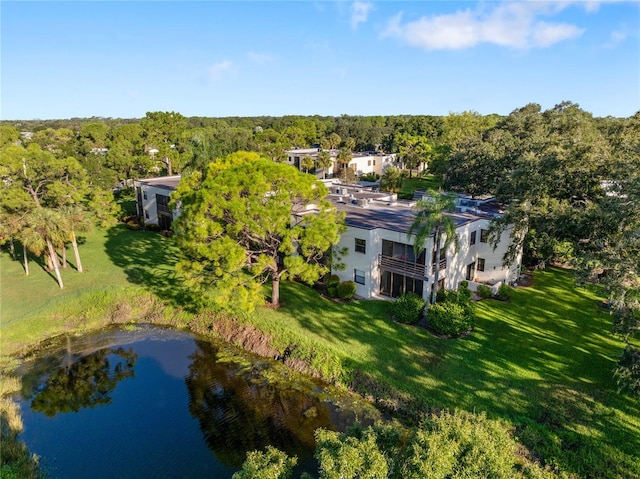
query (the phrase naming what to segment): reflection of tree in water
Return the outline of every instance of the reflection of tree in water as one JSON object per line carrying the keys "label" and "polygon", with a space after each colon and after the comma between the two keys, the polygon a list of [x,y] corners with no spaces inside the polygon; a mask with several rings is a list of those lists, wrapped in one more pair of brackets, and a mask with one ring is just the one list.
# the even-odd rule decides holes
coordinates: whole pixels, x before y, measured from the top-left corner
{"label": "reflection of tree in water", "polygon": [[216,360],[216,348],[210,344],[199,342],[198,349],[192,356],[193,361],[186,382],[190,397],[190,412],[198,420],[208,446],[220,461],[237,469],[241,467],[247,452],[271,445],[289,454],[298,456],[300,462],[311,459],[315,445],[314,432],[317,427],[332,428],[328,409],[318,399],[298,391],[276,389],[273,385],[251,381],[250,374],[241,372],[240,368],[225,362],[220,364]]}
{"label": "reflection of tree in water", "polygon": [[97,351],[53,372],[46,380],[37,387],[30,407],[36,411],[42,412],[48,416],[53,416],[58,413],[76,412],[83,408],[89,408],[112,402],[110,395],[120,380],[134,375],[133,369],[137,356],[132,350],[127,351],[122,348],[113,348]]}

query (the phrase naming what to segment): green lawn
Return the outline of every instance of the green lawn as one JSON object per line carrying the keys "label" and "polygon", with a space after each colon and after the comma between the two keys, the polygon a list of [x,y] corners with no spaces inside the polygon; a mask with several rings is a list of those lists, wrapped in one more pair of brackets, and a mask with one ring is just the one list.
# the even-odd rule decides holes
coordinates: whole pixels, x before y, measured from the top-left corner
{"label": "green lawn", "polygon": [[[457,340],[437,339],[421,328],[396,324],[389,320],[389,302],[357,301],[346,304],[333,303],[300,284],[283,283],[281,294],[284,306],[277,310],[262,308],[242,318],[272,335],[276,347],[298,344],[296,353],[313,360],[329,374],[356,368],[399,392],[431,408],[460,408],[472,411],[486,411],[490,417],[502,417],[512,422],[522,443],[552,465],[578,477],[640,477],[640,404],[618,394],[611,374],[623,344],[610,335],[610,316],[598,306],[601,300],[596,291],[574,287],[570,272],[556,269],[535,272],[533,287],[517,288],[510,303],[487,300],[477,303],[478,325],[469,337]],[[13,262],[5,250],[0,255],[2,355],[8,356],[40,338],[71,328],[96,325],[90,321],[106,310],[115,311],[111,303],[123,300],[148,301],[150,297],[161,296],[171,309],[179,303],[182,294],[172,270],[176,255],[172,240],[155,233],[129,231],[121,226],[88,234],[81,251],[86,272],[64,271],[65,290],[58,289],[54,278],[32,262],[32,276],[25,277],[19,262]]]}
{"label": "green lawn", "polygon": [[403,182],[401,191],[399,193],[400,198],[410,199],[413,197],[413,193],[418,190],[425,190],[429,189],[438,190],[441,186],[437,177],[433,175],[428,175],[423,177],[418,177],[406,178]]}

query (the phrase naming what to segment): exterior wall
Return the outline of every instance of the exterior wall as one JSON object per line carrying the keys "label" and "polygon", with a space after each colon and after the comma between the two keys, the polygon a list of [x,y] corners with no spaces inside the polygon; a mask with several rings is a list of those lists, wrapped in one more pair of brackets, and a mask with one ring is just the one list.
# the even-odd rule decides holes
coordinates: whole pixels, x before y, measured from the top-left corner
{"label": "exterior wall", "polygon": [[[341,271],[334,270],[333,273],[339,276],[342,281],[355,281],[354,272],[355,269],[362,270],[365,274],[365,285],[356,283],[356,295],[363,298],[368,298],[373,297],[379,288],[378,284],[379,280],[373,267],[374,263],[373,258],[377,258],[377,250],[374,237],[372,234],[375,230],[367,230],[349,227],[342,235],[337,246],[339,249],[346,248],[347,254],[342,258],[342,262],[346,264],[346,268]],[[355,238],[366,240],[366,253],[361,253],[355,251]]]}
{"label": "exterior wall", "polygon": [[[348,167],[353,169],[357,176],[373,173],[381,175],[389,166],[397,166],[395,154],[373,154],[369,155],[355,152]],[[301,162],[302,158],[311,156],[315,160],[320,150],[316,148],[306,148],[308,149],[287,150],[287,156],[286,163],[295,167],[302,171]],[[339,166],[336,159],[339,150],[325,150],[331,154],[333,163],[326,171],[326,177],[331,178],[338,172]],[[319,178],[323,177],[322,168],[317,168],[316,174]]]}
{"label": "exterior wall", "polygon": [[[475,262],[476,267],[469,281],[470,288],[475,291],[479,283],[486,283],[496,290],[502,283],[511,284],[517,280],[521,257],[510,267],[502,267],[502,258],[509,245],[509,230],[504,232],[495,251],[489,243],[480,242],[481,229],[489,229],[489,219],[479,219],[470,223],[462,225],[456,230],[459,238],[459,248],[456,253],[453,243],[446,250],[446,268],[439,271],[439,280],[444,280],[444,289],[457,289],[461,281],[467,280],[467,266]],[[347,249],[348,254],[341,259],[346,266],[343,271],[334,271],[342,281],[354,281],[354,269],[365,272],[365,285],[357,284],[356,293],[361,298],[392,299],[380,294],[381,273],[377,258],[382,254],[382,244],[383,240],[412,245],[414,238],[403,233],[382,229],[367,230],[348,226],[347,231],[341,237],[338,247]],[[434,238],[430,237],[425,244],[425,251],[428,276],[424,279],[423,296],[428,301],[435,278],[434,270],[429,266],[434,245]],[[366,253],[355,252],[355,238],[365,239],[366,243]],[[483,258],[485,262],[484,271],[477,271],[478,258]],[[471,233],[476,231],[476,241],[474,245],[470,244]]]}
{"label": "exterior wall", "polygon": [[395,154],[390,154],[386,155],[371,155],[355,156],[349,164],[349,165],[355,172],[359,176],[366,174],[374,173],[380,175],[390,166],[396,166],[395,158]]}
{"label": "exterior wall", "polygon": [[[140,189],[140,195],[136,194],[137,201],[142,200],[142,204],[137,204],[138,210],[141,214],[144,224],[153,225],[159,225],[158,208],[156,202],[156,194],[166,196],[170,196],[173,191],[165,188],[158,187],[141,183],[136,183],[136,192],[139,187]],[[174,210],[172,213],[172,220],[174,220],[180,215],[180,210]]]}

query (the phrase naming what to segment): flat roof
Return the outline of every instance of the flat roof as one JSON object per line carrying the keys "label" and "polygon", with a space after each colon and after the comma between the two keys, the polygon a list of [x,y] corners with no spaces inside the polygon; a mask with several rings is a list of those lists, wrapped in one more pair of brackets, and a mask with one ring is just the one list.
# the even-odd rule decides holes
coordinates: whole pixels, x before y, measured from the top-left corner
{"label": "flat roof", "polygon": [[[369,230],[376,229],[384,229],[397,232],[407,233],[415,218],[415,210],[407,203],[373,200],[365,206],[360,206],[351,203],[352,199],[347,197],[340,200],[339,195],[331,194],[329,198],[338,210],[345,212],[345,222],[347,226]],[[467,212],[448,213],[447,215],[453,219],[457,228],[481,219],[490,219],[489,215]]]}
{"label": "flat roof", "polygon": [[[345,222],[347,226],[370,230],[379,228],[397,232],[406,233],[415,219],[414,201],[395,200],[395,194],[384,192],[377,192],[360,185],[327,184],[329,180],[324,183],[331,192],[327,197],[338,210],[345,212]],[[494,201],[489,201],[474,208],[446,214],[454,220],[456,228],[481,219],[489,219],[502,212],[499,204]],[[181,175],[136,180],[137,183],[158,188],[174,191],[180,182]],[[339,187],[343,193],[339,194],[333,192]],[[358,205],[358,201],[367,202],[364,206]],[[307,212],[299,212],[300,215]]]}
{"label": "flat roof", "polygon": [[136,182],[145,185],[163,189],[172,190],[172,191],[176,189],[181,179],[180,174],[175,176],[170,176],[160,177],[145,179],[136,180]]}

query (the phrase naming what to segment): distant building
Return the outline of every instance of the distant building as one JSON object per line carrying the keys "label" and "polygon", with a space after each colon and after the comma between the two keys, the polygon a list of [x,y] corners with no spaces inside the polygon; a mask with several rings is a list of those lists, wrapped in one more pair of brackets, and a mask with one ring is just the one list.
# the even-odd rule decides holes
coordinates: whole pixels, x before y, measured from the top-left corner
{"label": "distant building", "polygon": [[[352,158],[347,167],[352,169],[357,177],[367,174],[376,173],[374,174],[382,175],[385,169],[391,166],[398,167],[402,165],[396,160],[395,154],[386,154],[375,152],[353,152]],[[309,173],[316,175],[319,179],[328,178],[334,178],[338,174],[340,166],[337,162],[337,157],[340,150],[334,149],[323,150],[330,153],[332,161],[332,165],[325,170],[317,165],[317,158],[323,148],[303,148],[288,150],[285,152],[287,156],[287,163],[294,166],[301,171],[306,171],[302,166],[302,159],[306,157],[311,157],[314,162],[314,167],[309,169]]]}
{"label": "distant building", "polygon": [[176,189],[181,179],[180,175],[148,179],[135,180],[134,183],[136,194],[136,200],[137,212],[145,224],[151,224],[156,225],[165,230],[170,229],[172,221],[179,216],[180,211],[172,211],[169,207],[170,194]]}

